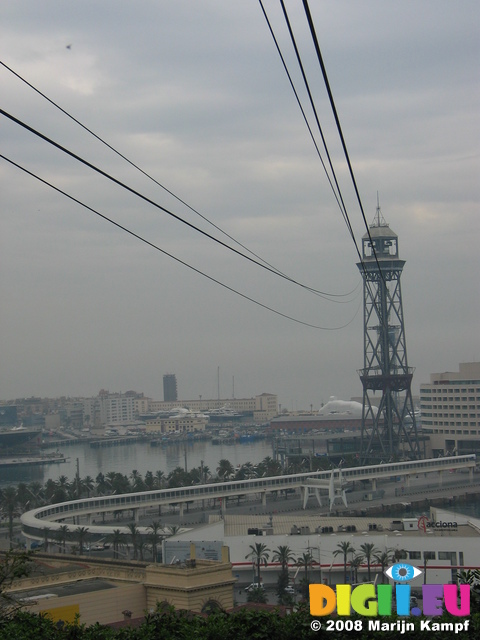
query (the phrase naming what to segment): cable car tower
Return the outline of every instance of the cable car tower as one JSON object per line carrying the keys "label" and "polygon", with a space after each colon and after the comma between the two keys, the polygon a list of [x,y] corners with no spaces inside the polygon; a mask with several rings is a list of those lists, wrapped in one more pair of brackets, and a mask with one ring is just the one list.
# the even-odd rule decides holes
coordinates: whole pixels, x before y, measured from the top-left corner
{"label": "cable car tower", "polygon": [[[401,459],[417,459],[421,457],[411,390],[413,369],[408,367],[400,278],[405,261],[398,259],[398,237],[383,219],[377,197],[377,206],[375,218],[367,233],[362,237],[362,262],[357,264],[363,279],[364,290],[364,367],[359,372],[363,388],[363,404],[360,459],[362,464],[373,464],[381,461],[388,462]],[[374,393],[381,394],[378,409],[373,403]]]}

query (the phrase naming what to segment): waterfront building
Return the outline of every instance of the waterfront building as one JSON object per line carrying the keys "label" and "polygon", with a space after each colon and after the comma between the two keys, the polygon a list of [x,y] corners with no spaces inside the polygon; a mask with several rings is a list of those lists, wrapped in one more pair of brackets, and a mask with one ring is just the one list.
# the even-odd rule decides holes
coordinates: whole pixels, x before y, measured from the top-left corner
{"label": "waterfront building", "polygon": [[191,433],[204,431],[208,420],[207,416],[193,413],[189,411],[185,411],[172,416],[164,417],[159,416],[145,421],[146,433],[153,433],[170,434],[173,433]]}
{"label": "waterfront building", "polygon": [[430,375],[430,383],[420,385],[421,403],[421,418],[423,431],[429,434],[433,455],[460,455],[466,453],[480,453],[480,362],[460,363],[458,372],[434,373]]}
{"label": "waterfront building", "polygon": [[265,423],[269,421],[278,414],[278,399],[275,394],[263,393],[252,398],[214,399],[193,399],[173,402],[169,402],[150,400],[148,404],[148,412],[155,413],[169,411],[179,407],[183,407],[195,412],[207,413],[214,410],[219,410],[226,407],[247,417],[252,417],[253,421],[259,423]]}
{"label": "waterfront building", "polygon": [[[274,418],[270,421],[270,429],[276,431],[283,431],[287,434],[298,434],[307,433],[310,431],[331,431],[336,432],[351,431],[360,433],[362,422],[362,403],[355,401],[347,401],[339,400],[333,395],[329,400],[319,411],[310,413],[302,412],[283,414]],[[376,414],[376,407],[371,410]]]}

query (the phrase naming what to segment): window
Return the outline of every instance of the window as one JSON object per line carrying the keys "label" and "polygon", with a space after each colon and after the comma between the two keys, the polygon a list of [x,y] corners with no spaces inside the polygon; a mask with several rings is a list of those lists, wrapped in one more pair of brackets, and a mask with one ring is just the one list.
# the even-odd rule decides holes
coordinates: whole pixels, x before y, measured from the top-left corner
{"label": "window", "polygon": [[426,560],[434,560],[436,556],[436,555],[435,551],[424,551],[423,556],[425,561]]}
{"label": "window", "polygon": [[409,558],[410,560],[414,560],[421,559],[421,552],[419,551],[409,551],[408,554],[409,554]]}
{"label": "window", "polygon": [[445,552],[439,551],[438,555],[438,559],[441,560],[449,560],[452,564],[456,565],[457,559],[456,552]]}

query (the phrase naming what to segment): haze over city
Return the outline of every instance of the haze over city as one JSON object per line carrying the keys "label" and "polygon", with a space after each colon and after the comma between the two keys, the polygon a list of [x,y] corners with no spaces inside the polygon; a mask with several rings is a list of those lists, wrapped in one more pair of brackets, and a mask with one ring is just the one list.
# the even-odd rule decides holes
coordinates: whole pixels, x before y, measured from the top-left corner
{"label": "haze over city", "polygon": [[[217,372],[220,367],[221,395],[239,397],[271,392],[287,409],[318,407],[333,394],[343,399],[362,394],[357,371],[363,364],[362,288],[356,251],[324,173],[258,2],[203,2],[69,3],[24,0],[1,7],[0,60],[230,235],[295,280],[321,291],[348,295],[338,304],[314,295],[253,265],[98,175],[7,119],[1,118],[2,154],[199,270],[278,312],[326,329],[314,329],[272,313],[186,268],[1,160],[0,399],[28,396],[95,396],[102,387],[114,392],[134,389],[161,400],[163,373],[177,374],[179,399],[217,397]],[[479,271],[479,4],[473,0],[422,2],[366,0],[360,3],[328,0],[310,7],[367,219],[373,222],[378,193],[383,216],[399,237],[399,254],[406,262],[402,282],[409,364],[415,369],[413,392],[435,371],[456,370],[459,362],[480,360],[478,275]],[[232,242],[81,129],[2,65],[0,73],[1,108],[227,244]],[[287,4],[357,242],[365,232],[300,2]],[[312,125],[313,121],[278,3],[264,4]]]}

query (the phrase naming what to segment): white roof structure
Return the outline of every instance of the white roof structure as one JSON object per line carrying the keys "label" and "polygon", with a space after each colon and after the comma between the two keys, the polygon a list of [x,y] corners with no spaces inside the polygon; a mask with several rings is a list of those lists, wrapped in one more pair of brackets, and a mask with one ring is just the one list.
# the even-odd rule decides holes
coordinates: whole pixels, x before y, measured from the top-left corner
{"label": "white roof structure", "polygon": [[[355,418],[362,418],[362,404],[355,401],[350,401],[338,400],[336,396],[331,396],[328,402],[320,409],[319,414],[321,416],[325,416],[333,414],[345,414]],[[377,407],[372,407],[373,413],[377,413]]]}

